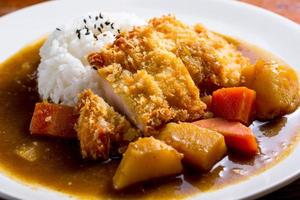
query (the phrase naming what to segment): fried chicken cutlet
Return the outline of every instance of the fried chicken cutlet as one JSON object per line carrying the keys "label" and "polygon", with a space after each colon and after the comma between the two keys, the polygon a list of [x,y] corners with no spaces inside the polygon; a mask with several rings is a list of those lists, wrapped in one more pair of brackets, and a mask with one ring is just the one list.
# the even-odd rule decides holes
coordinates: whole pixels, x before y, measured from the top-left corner
{"label": "fried chicken cutlet", "polygon": [[168,41],[167,45],[164,44],[167,42],[161,42],[158,44],[160,48],[166,48],[177,55],[183,62],[189,71],[196,85],[202,88],[201,86],[230,87],[239,85],[242,77],[241,74],[242,69],[251,64],[250,63],[249,59],[245,57],[238,51],[236,46],[228,42],[222,37],[208,30],[203,25],[197,24],[194,28],[183,23],[172,16],[164,16],[160,18],[154,18],[149,21],[149,25],[156,31],[160,33],[159,36],[162,37],[162,41]]}
{"label": "fried chicken cutlet", "polygon": [[135,73],[123,69],[120,64],[113,64],[98,70],[101,77],[101,84],[104,91],[102,92],[110,104],[119,109],[119,111],[128,117],[139,129],[143,131],[144,135],[152,135],[156,128],[166,123],[174,118],[174,113],[170,108],[161,89],[158,84],[151,75],[150,76],[146,70],[140,70]]}
{"label": "fried chicken cutlet", "polygon": [[212,86],[216,88],[223,87],[238,86],[241,81],[241,73],[242,69],[250,64],[249,60],[242,55],[233,44],[231,44],[220,36],[209,31],[204,27],[200,25],[193,27],[186,25],[172,16],[164,16],[160,18],[154,18],[150,20],[147,26],[137,27],[130,32],[123,33],[114,43],[113,45],[109,46],[102,51],[90,57],[90,63],[98,67],[102,67],[114,63],[119,63],[125,68],[131,70],[138,68],[141,64],[145,63],[145,54],[156,49],[165,50],[173,53],[182,61],[189,72],[194,82],[199,88]]}
{"label": "fried chicken cutlet", "polygon": [[79,112],[79,117],[75,128],[77,132],[80,143],[81,153],[83,158],[96,159],[101,159],[105,160],[109,158],[109,154],[114,150],[122,145],[128,143],[132,141],[140,136],[140,132],[135,128],[127,121],[125,117],[114,111],[114,109],[105,102],[102,98],[95,94],[90,90],[84,90],[79,96],[78,104],[76,108]]}
{"label": "fried chicken cutlet", "polygon": [[[168,51],[159,49],[147,52],[143,56],[144,61],[135,65],[136,69],[128,68],[122,63],[114,63],[98,70],[99,74],[103,81],[102,85],[108,85],[102,88],[112,91],[117,97],[113,97],[108,95],[104,95],[109,103],[121,109],[121,113],[125,113],[127,117],[131,118],[133,123],[147,135],[152,132],[157,128],[169,121],[192,121],[200,118],[204,114],[205,104],[200,99],[199,91],[181,60],[172,53]],[[122,105],[115,105],[116,102],[123,102]],[[102,92],[106,94],[109,92]]]}
{"label": "fried chicken cutlet", "polygon": [[160,42],[160,37],[156,34],[160,34],[150,27],[147,26],[134,29],[136,31],[129,32],[117,39],[113,45],[103,49],[100,53],[94,53],[89,56],[89,60],[92,65],[100,69],[97,71],[102,79],[103,93],[108,103],[118,108],[120,112],[124,114],[140,129],[147,135],[151,135],[152,131],[170,121],[192,121],[201,118],[204,113],[205,105],[200,99],[199,90],[192,79],[189,72],[180,58],[170,51],[163,48],[157,48],[155,44]]}

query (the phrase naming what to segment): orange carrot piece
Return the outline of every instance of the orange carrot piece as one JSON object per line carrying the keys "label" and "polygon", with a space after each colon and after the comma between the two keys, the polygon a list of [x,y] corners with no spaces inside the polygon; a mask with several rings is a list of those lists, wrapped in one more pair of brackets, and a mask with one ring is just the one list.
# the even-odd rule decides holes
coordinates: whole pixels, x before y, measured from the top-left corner
{"label": "orange carrot piece", "polygon": [[256,97],[256,91],[252,90],[245,87],[233,87],[231,88],[225,88],[219,89],[213,92],[212,97],[212,101],[211,108],[212,106],[212,111],[216,117],[221,117],[225,119],[231,120],[238,121],[246,125],[248,125],[252,122],[253,118],[255,101]]}
{"label": "orange carrot piece", "polygon": [[32,135],[43,135],[59,137],[68,138],[72,138],[76,137],[76,133],[74,129],[74,125],[76,122],[78,117],[75,113],[73,107],[66,106],[57,104],[46,103],[36,103],[34,112],[31,121],[30,127],[30,131]]}
{"label": "orange carrot piece", "polygon": [[225,142],[228,148],[240,153],[247,155],[253,155],[257,153],[258,151],[258,145],[255,136],[249,127],[247,127],[239,122],[230,121],[220,118],[209,118],[211,119],[206,119],[193,122],[193,124],[197,125],[200,127],[207,128],[218,132],[224,136],[225,140]]}

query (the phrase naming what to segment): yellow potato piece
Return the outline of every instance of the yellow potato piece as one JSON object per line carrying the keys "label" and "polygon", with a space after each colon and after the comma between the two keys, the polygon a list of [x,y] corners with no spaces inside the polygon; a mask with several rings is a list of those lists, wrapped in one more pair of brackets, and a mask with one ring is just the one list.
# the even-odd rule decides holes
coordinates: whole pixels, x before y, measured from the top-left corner
{"label": "yellow potato piece", "polygon": [[168,123],[162,130],[158,138],[162,140],[168,144],[173,147],[179,152],[184,154],[184,161],[189,164],[203,171],[207,171],[211,169],[214,164],[218,161],[224,156],[226,152],[226,148],[225,141],[223,136],[217,132],[207,129],[199,127],[193,124],[187,123],[182,123],[178,124],[174,123]]}
{"label": "yellow potato piece", "polygon": [[113,185],[116,190],[121,189],[138,182],[145,181],[151,179],[180,173],[182,170],[182,166],[181,162],[183,155],[177,152],[175,149],[161,141],[153,138],[154,137],[148,137],[146,138],[141,138],[134,142],[130,143],[113,178]]}
{"label": "yellow potato piece", "polygon": [[287,66],[277,64],[276,62],[266,62],[260,60],[255,64],[253,73],[248,80],[247,86],[256,91],[256,115],[258,119],[264,120],[268,120],[295,111],[298,107],[300,99],[299,94],[299,81],[296,72],[291,68]]}

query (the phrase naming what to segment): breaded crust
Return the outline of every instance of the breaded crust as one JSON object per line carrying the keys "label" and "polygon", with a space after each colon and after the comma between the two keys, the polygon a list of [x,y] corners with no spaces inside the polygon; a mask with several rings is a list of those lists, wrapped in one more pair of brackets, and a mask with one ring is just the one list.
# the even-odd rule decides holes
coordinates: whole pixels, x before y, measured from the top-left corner
{"label": "breaded crust", "polygon": [[150,20],[148,25],[143,27],[136,27],[133,31],[124,33],[117,39],[113,45],[109,46],[99,53],[90,56],[90,63],[99,67],[108,65],[112,63],[119,63],[128,70],[135,70],[142,64],[147,62],[144,58],[144,54],[157,48],[171,52],[181,59],[191,76],[196,85],[200,88],[204,87],[226,87],[239,85],[241,80],[241,70],[250,64],[249,59],[243,56],[237,49],[235,45],[229,43],[222,37],[208,30],[199,24],[194,27],[189,26],[176,19],[174,16],[165,16],[158,18],[154,18]]}
{"label": "breaded crust", "polygon": [[[152,128],[164,125],[159,122],[178,121],[192,121],[202,117],[206,106],[200,99],[199,90],[195,84],[188,69],[181,58],[176,54],[175,50],[177,45],[173,40],[164,38],[165,34],[156,30],[151,21],[148,26],[142,27],[137,27],[132,31],[121,34],[113,44],[103,49],[98,53],[93,53],[88,58],[90,63],[99,69],[101,77],[105,79],[109,79],[103,71],[108,71],[104,68],[112,69],[117,65],[124,75],[129,73],[133,76],[141,71],[154,81],[152,85],[157,85],[161,92],[156,96],[166,101],[161,105],[164,109],[169,109],[169,113],[165,119],[159,118]],[[125,104],[132,108],[132,115],[147,115],[142,110],[134,109],[132,104],[127,100]],[[141,121],[133,120],[138,127],[142,126],[142,130],[145,131],[151,122],[142,120]],[[124,100],[127,93],[115,90],[116,95],[122,95]],[[115,82],[108,81],[116,88],[119,77],[114,80]],[[192,29],[190,31],[197,37],[198,34]],[[140,106],[145,108],[146,105]],[[190,43],[194,42],[192,39]],[[140,118],[145,118],[141,116]]]}
{"label": "breaded crust", "polygon": [[174,113],[171,110],[164,96],[162,91],[152,76],[148,74],[146,70],[140,70],[135,73],[123,69],[120,64],[113,64],[98,70],[100,76],[108,82],[112,88],[113,92],[120,98],[124,105],[127,115],[136,126],[146,135],[152,134],[155,129],[156,128],[169,121],[174,117]]}
{"label": "breaded crust", "polygon": [[101,159],[105,160],[109,158],[110,152],[114,150],[112,147],[119,146],[127,140],[132,140],[138,137],[139,132],[134,128],[131,125],[126,119],[125,117],[114,111],[114,109],[105,102],[102,98],[95,94],[90,90],[84,90],[79,96],[78,104],[76,108],[80,114],[78,121],[75,127],[77,132],[80,143],[81,151],[83,158],[96,159]]}
{"label": "breaded crust", "polygon": [[163,16],[163,17],[150,20],[149,25],[158,32],[161,33],[164,40],[173,42],[173,45],[164,46],[180,57],[188,69],[195,82],[198,86],[206,85],[211,85],[223,87],[236,86],[240,83],[242,69],[250,64],[249,59],[245,57],[238,51],[236,46],[228,42],[222,37],[208,30],[203,26],[199,24],[193,27],[187,25],[178,20],[173,16]]}

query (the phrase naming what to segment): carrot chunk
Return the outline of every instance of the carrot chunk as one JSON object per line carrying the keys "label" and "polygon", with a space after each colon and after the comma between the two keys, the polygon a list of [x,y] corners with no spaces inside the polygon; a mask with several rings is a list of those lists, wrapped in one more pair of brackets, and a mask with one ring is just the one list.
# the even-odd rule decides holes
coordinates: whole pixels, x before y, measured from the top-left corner
{"label": "carrot chunk", "polygon": [[200,127],[210,129],[218,132],[224,136],[225,140],[225,142],[228,148],[240,153],[247,155],[253,155],[257,153],[258,151],[258,147],[257,142],[255,136],[249,127],[247,127],[244,125],[238,122],[230,121],[220,118],[209,118],[211,119],[206,119],[193,122],[193,124],[197,125]]}
{"label": "carrot chunk", "polygon": [[63,105],[47,103],[43,102],[44,103],[36,103],[34,112],[31,121],[30,127],[30,131],[32,135],[43,135],[59,137],[68,138],[72,138],[76,137],[76,133],[73,127],[78,117],[75,113],[73,107]]}
{"label": "carrot chunk", "polygon": [[253,118],[256,93],[254,90],[249,89],[245,87],[233,87],[231,88],[225,88],[219,89],[213,92],[212,97],[212,111],[216,117],[221,117],[225,119],[231,120],[238,121],[246,125],[248,125],[252,122]]}

